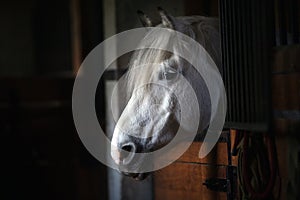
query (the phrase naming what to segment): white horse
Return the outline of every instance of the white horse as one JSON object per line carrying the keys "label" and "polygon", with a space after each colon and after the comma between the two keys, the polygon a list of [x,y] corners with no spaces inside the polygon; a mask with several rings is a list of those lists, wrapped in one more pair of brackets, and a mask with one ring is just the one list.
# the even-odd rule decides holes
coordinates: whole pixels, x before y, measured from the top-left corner
{"label": "white horse", "polygon": [[[178,75],[183,75],[191,85],[196,93],[199,105],[201,117],[199,123],[198,132],[203,135],[210,122],[211,110],[211,103],[208,90],[203,80],[190,63],[177,55],[166,51],[154,49],[143,49],[134,52],[129,65],[129,73],[126,78],[129,98],[128,102],[117,123],[113,134],[111,151],[111,155],[116,164],[125,167],[130,164],[138,168],[143,163],[143,159],[135,160],[134,158],[136,153],[152,152],[160,148],[169,143],[176,134],[180,123],[181,110],[176,97],[172,91],[179,90],[178,94],[183,96],[187,95],[185,90],[177,79]],[[161,17],[161,23],[157,27],[172,29],[185,34],[197,41],[204,47],[219,68],[221,65],[221,51],[220,46],[219,23],[218,19],[200,16],[182,17],[174,17],[168,14],[159,7],[158,11]],[[153,36],[153,32],[150,30],[142,42],[151,43],[168,43],[168,36],[160,35],[159,37]],[[142,23],[147,27],[152,27],[153,23],[144,13],[138,11]],[[146,177],[146,173],[123,173],[138,180],[142,180]],[[169,88],[162,87],[158,84],[150,84],[165,81]],[[125,153],[119,149],[125,150],[130,153]]]}

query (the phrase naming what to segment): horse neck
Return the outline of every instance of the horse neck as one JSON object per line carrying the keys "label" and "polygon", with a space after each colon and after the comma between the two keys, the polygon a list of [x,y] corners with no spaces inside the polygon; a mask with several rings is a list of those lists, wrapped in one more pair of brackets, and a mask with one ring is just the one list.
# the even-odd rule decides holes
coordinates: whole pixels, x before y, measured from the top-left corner
{"label": "horse neck", "polygon": [[[190,25],[195,34],[195,40],[201,44],[212,58],[218,67],[220,72],[222,73],[221,68],[221,49],[219,29],[219,24],[218,20],[214,18],[210,18],[199,16],[194,16],[192,17],[182,17],[181,19],[185,21],[186,23]],[[211,106],[210,95],[207,87],[204,80],[201,76],[196,70],[195,68],[191,67],[186,72],[185,76],[193,88],[196,93],[198,100],[200,111],[200,118],[198,132],[200,135],[208,126],[210,121],[211,113]]]}
{"label": "horse neck", "polygon": [[221,43],[219,29],[219,20],[215,18],[211,18],[200,16],[195,16],[194,19],[190,25],[194,31],[196,36],[195,40],[201,44],[209,54],[212,58],[219,69],[219,70],[222,74],[221,53]]}
{"label": "horse neck", "polygon": [[194,67],[189,67],[186,71],[184,75],[186,79],[190,84],[194,90],[197,96],[200,114],[199,126],[198,130],[198,134],[201,134],[208,126],[210,121],[211,113],[211,104],[209,91],[204,80],[198,72]]}

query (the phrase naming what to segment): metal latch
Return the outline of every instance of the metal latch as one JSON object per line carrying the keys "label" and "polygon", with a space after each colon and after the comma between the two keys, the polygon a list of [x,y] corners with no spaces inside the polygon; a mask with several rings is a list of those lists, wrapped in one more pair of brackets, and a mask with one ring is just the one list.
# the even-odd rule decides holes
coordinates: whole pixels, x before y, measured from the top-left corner
{"label": "metal latch", "polygon": [[206,179],[204,183],[202,184],[204,185],[209,189],[214,191],[223,192],[227,192],[228,190],[228,185],[229,180],[225,179],[215,178],[209,178],[211,179]]}
{"label": "metal latch", "polygon": [[204,183],[202,184],[204,185],[210,190],[220,192],[226,192],[227,194],[227,199],[236,199],[237,187],[237,167],[233,166],[227,166],[226,174],[226,178],[223,179],[219,178],[212,178],[206,179]]}

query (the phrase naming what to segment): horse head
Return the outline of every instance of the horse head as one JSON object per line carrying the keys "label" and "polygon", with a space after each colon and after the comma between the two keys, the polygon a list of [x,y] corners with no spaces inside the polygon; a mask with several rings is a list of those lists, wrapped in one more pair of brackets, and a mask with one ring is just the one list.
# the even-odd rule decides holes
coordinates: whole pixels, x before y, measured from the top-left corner
{"label": "horse head", "polygon": [[[146,49],[148,48],[135,51],[130,61],[128,74],[126,75],[127,87],[128,101],[115,127],[112,140],[111,151],[111,155],[116,164],[124,168],[138,169],[143,165],[144,160],[140,158],[135,160],[136,154],[152,152],[168,144],[175,136],[179,127],[189,132],[189,124],[181,124],[181,106],[179,103],[178,98],[184,99],[185,107],[192,113],[194,108],[189,106],[189,99],[192,98],[187,91],[190,83],[198,94],[197,95],[201,109],[201,121],[199,124],[199,131],[203,131],[209,124],[210,112],[210,106],[209,93],[206,87],[202,84],[194,68],[184,59],[174,53],[158,49]],[[157,8],[161,18],[161,22],[157,27],[164,28],[181,32],[196,40],[198,35],[191,24],[182,19],[173,17],[161,8]],[[173,45],[168,35],[155,35],[150,31],[142,41],[146,43],[157,43],[167,45]],[[145,27],[152,27],[153,23],[151,19],[141,11],[137,11],[142,23]],[[123,173],[139,180],[146,178],[146,173],[132,173]],[[182,82],[181,76],[187,77],[189,83]],[[193,121],[192,117],[186,121]],[[188,45],[182,48],[189,49]],[[174,52],[179,47],[175,47]]]}

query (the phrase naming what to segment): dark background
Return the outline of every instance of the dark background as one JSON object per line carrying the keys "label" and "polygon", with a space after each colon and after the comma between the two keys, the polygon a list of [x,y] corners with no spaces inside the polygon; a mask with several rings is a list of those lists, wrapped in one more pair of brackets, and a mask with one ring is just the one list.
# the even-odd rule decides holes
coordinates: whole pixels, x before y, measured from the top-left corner
{"label": "dark background", "polygon": [[[0,199],[107,199],[107,180],[106,167],[92,157],[86,150],[79,139],[73,121],[71,107],[71,97],[75,71],[74,67],[74,55],[72,50],[74,46],[72,23],[80,18],[81,23],[80,27],[82,31],[80,39],[81,47],[79,61],[93,48],[103,40],[102,25],[102,1],[90,0],[78,2],[81,15],[74,19],[72,15],[72,3],[77,1],[61,0],[5,0],[0,2],[0,22],[1,26],[0,37],[0,111],[1,159]],[[104,113],[103,94],[100,90],[98,110]],[[104,126],[102,118],[100,123]]]}
{"label": "dark background", "polygon": [[[0,111],[1,159],[1,181],[0,199],[107,199],[108,195],[107,176],[107,169],[89,154],[79,140],[73,122],[71,107],[71,97],[74,78],[80,63],[91,50],[104,39],[103,12],[103,2],[99,0],[8,0],[1,0],[0,5],[0,22],[1,26],[0,37]],[[216,0],[209,3],[189,0],[187,1],[156,1],[152,2],[130,1],[116,1],[116,32],[140,26],[136,13],[136,9],[142,9],[158,20],[156,6],[162,6],[175,15],[193,14],[218,15]],[[105,130],[105,117],[104,89],[97,92],[97,108],[100,123]],[[77,22],[77,29],[73,27]],[[110,9],[105,11],[110,14]]]}
{"label": "dark background", "polygon": [[[115,0],[115,12],[106,6],[110,0],[0,0],[0,144],[1,148],[0,199],[102,199],[107,199],[109,192],[109,177],[108,169],[90,155],[82,144],[78,136],[73,122],[71,105],[72,88],[76,73],[81,62],[92,49],[107,37],[119,32],[141,26],[136,14],[137,9],[143,10],[154,19],[159,20],[156,10],[156,6],[161,6],[174,16],[187,15],[219,16],[218,0],[155,0],[151,1],[131,0]],[[269,71],[272,76],[267,81],[272,82],[268,95],[269,99],[273,99],[273,108],[278,113],[272,128],[276,135],[276,142],[282,180],[282,193],[286,196],[299,196],[297,186],[299,182],[300,157],[299,144],[299,62],[299,9],[300,3],[296,0],[275,0],[275,20],[273,37],[275,41],[271,51],[266,53],[273,55],[270,61],[273,69]],[[122,177],[122,199],[129,199],[137,193],[142,197],[144,190],[137,191],[142,184]],[[97,95],[96,108],[100,124],[104,130],[108,125],[106,117],[105,94],[104,89],[99,89]],[[105,24],[105,19],[111,12],[115,17],[115,24]],[[118,62],[119,69],[127,64],[121,58]],[[235,49],[236,57],[243,58],[242,53]],[[233,102],[232,111],[241,112]],[[248,84],[256,84],[256,76]],[[240,78],[230,79],[239,84]],[[259,32],[260,28],[259,24],[255,30]],[[286,112],[294,115],[284,116]],[[244,46],[251,48],[252,43]],[[226,27],[230,32],[233,27]],[[102,78],[100,84],[105,84]],[[271,106],[271,100],[266,102]],[[112,27],[114,31],[108,32]],[[252,68],[248,70],[250,75]]]}

